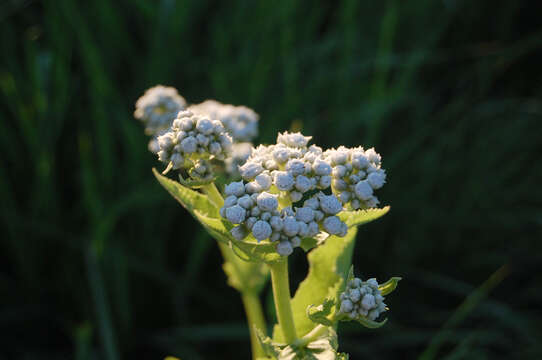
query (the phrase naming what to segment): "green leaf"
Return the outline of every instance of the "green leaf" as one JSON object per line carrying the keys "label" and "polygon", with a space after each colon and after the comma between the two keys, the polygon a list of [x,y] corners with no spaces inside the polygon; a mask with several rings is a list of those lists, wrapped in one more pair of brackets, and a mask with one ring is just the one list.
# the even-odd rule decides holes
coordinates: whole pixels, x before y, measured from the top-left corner
{"label": "green leaf", "polygon": [[215,177],[208,179],[202,180],[204,179],[198,180],[196,180],[191,178],[185,179],[180,175],[179,176],[179,182],[183,185],[190,188],[199,188],[214,182],[217,178]]}
{"label": "green leaf", "polygon": [[383,208],[374,208],[365,210],[349,211],[345,211],[341,212],[339,216],[341,220],[345,222],[349,228],[362,225],[375,220],[381,217],[391,210],[389,206],[387,206]]}
{"label": "green leaf", "polygon": [[[308,257],[309,267],[309,271],[306,279],[301,282],[296,293],[291,302],[297,334],[301,337],[308,333],[314,328],[315,324],[307,315],[306,310],[310,305],[317,304],[322,304],[328,298],[337,298],[339,289],[343,282],[351,265],[352,255],[357,230],[355,227],[350,229],[345,237],[329,236],[323,244],[309,252]],[[279,327],[275,326],[274,333],[274,340],[280,342],[284,341],[282,333]]]}
{"label": "green leaf", "polygon": [[194,213],[196,217],[205,227],[210,234],[219,240],[227,243],[237,256],[246,261],[260,262],[264,262],[268,264],[277,262],[283,259],[276,251],[275,244],[265,241],[258,242],[251,234],[241,241],[237,240],[231,235],[229,231],[232,227],[230,223],[222,219],[208,217],[196,210]]}
{"label": "green leaf", "polygon": [[403,279],[400,277],[392,277],[391,279],[384,283],[379,285],[379,287],[378,287],[381,292],[383,296],[387,295],[396,289],[400,280]]}
{"label": "green leaf", "polygon": [[331,312],[332,309],[335,302],[333,299],[325,299],[323,304],[317,306],[311,305],[307,308],[306,312],[309,319],[318,324],[322,324],[328,326],[332,326],[333,324],[327,317]]}
{"label": "green leaf", "polygon": [[364,317],[358,317],[358,318],[354,320],[358,322],[361,324],[365,327],[372,329],[374,329],[382,327],[386,323],[388,319],[387,318],[380,322],[373,321],[368,319]]}
{"label": "green leaf", "polygon": [[194,215],[194,210],[196,209],[201,213],[211,217],[219,217],[218,209],[208,198],[208,197],[198,192],[188,188],[175,181],[168,178],[160,174],[153,167],[153,173],[162,186],[184,207],[192,214]]}

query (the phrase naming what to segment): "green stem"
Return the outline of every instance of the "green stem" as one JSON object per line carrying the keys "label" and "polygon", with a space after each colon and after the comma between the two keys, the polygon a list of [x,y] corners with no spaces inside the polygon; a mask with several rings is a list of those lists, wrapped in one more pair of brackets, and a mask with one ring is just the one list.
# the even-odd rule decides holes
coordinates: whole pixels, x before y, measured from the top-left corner
{"label": "green stem", "polygon": [[[266,331],[266,324],[260,300],[258,297],[257,292],[250,290],[240,291],[247,318],[251,341],[253,359],[257,359],[259,357],[264,357],[265,355],[256,334],[254,327],[255,326],[260,330],[264,332]],[[239,263],[241,261],[226,244],[220,241],[216,241],[225,261],[232,265],[238,279],[244,279],[244,275]],[[202,190],[209,198],[213,202],[219,207],[223,206],[224,201],[222,196],[214,183],[211,183],[202,187]],[[246,284],[246,280],[242,282]]]}
{"label": "green stem", "polygon": [[295,341],[294,345],[301,347],[303,347],[319,338],[327,331],[328,328],[329,327],[321,324],[319,324],[312,330],[307,334],[301,338]]}
{"label": "green stem", "polygon": [[261,304],[257,294],[250,291],[241,293],[242,298],[247,318],[250,334],[252,349],[252,354],[253,360],[265,356],[263,349],[260,344],[254,327],[265,333],[266,331],[266,325]]}
{"label": "green stem", "polygon": [[272,284],[275,305],[278,321],[282,331],[286,343],[290,344],[294,342],[297,338],[291,306],[291,303],[288,274],[288,260],[286,259],[270,265]]}

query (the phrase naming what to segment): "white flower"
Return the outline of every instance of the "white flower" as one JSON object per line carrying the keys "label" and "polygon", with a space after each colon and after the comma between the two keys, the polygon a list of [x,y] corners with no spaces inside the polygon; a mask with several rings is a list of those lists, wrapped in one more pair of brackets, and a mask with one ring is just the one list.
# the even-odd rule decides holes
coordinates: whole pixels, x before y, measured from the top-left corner
{"label": "white flower", "polygon": [[234,205],[234,206],[227,208],[225,213],[226,217],[231,223],[236,224],[240,224],[245,220],[246,214],[246,210],[242,207],[238,205]]}
{"label": "white flower", "polygon": [[148,89],[137,101],[134,117],[144,123],[145,127],[145,131],[147,135],[157,135],[162,131],[166,130],[170,127],[178,112],[184,109],[186,105],[185,99],[179,95],[175,88],[159,85]]}
{"label": "white flower", "polygon": [[239,197],[245,194],[245,188],[242,180],[238,182],[233,182],[225,186],[225,194],[228,195],[233,195]]}
{"label": "white flower", "polygon": [[258,134],[258,124],[259,116],[251,109],[244,106],[235,106],[227,104],[223,104],[214,100],[207,100],[202,103],[190,106],[188,109],[196,114],[208,116],[210,118],[214,120],[219,120],[224,126],[235,142],[248,142],[253,140]]}
{"label": "white flower", "polygon": [[306,147],[308,143],[312,137],[308,136],[304,136],[300,133],[292,133],[284,132],[283,134],[279,133],[277,140],[277,143],[280,143],[286,145],[290,147],[299,148]]}
{"label": "white flower", "polygon": [[355,185],[355,193],[357,197],[361,200],[366,200],[370,199],[373,193],[373,189],[368,182],[364,180],[359,182]]}
{"label": "white flower", "polygon": [[252,232],[255,238],[259,241],[264,240],[270,237],[272,232],[271,225],[270,227],[269,223],[262,220],[260,220],[256,222],[252,228]]}
{"label": "white flower", "polygon": [[277,244],[277,252],[282,256],[288,256],[293,252],[293,248],[291,243],[288,241],[282,241]]}
{"label": "white flower", "polygon": [[[158,155],[160,161],[170,164],[174,169],[186,168],[191,176],[203,178],[203,172],[212,178],[212,169],[209,163],[205,162],[207,160],[217,159],[222,160],[228,155],[231,148],[231,139],[224,129],[220,122],[199,117],[194,115],[189,111],[180,111],[169,130],[162,135],[158,137],[158,144],[160,148]],[[190,172],[194,169],[196,173]]]}
{"label": "white flower", "polygon": [[340,302],[340,308],[339,313],[345,314],[354,319],[364,317],[374,321],[379,317],[379,315],[387,310],[384,302],[384,298],[378,288],[378,284],[375,279],[370,279],[365,282],[358,278],[353,278],[347,285],[346,290],[339,296]]}
{"label": "white flower", "polygon": [[277,196],[269,193],[263,192],[258,195],[257,199],[257,203],[259,207],[262,211],[273,211],[277,209],[278,205],[278,203]]}

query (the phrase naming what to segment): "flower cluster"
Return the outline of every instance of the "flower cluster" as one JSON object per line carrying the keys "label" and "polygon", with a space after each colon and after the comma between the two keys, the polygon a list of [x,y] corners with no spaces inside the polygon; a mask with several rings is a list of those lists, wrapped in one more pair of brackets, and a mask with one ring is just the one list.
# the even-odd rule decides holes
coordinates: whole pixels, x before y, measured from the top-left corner
{"label": "flower cluster", "polygon": [[372,148],[365,150],[361,147],[350,149],[342,146],[337,149],[329,149],[323,155],[333,168],[332,173],[332,186],[333,190],[344,205],[349,204],[352,209],[363,209],[376,207],[379,202],[373,191],[379,189],[385,184],[386,176],[385,170],[381,168],[381,156]]}
{"label": "flower cluster", "polygon": [[365,282],[358,278],[354,278],[348,282],[347,287],[344,292],[340,294],[340,308],[339,313],[347,315],[350,319],[357,319],[361,317],[367,318],[373,321],[377,319],[379,315],[387,310],[384,298],[378,288],[378,283],[373,277]]}
{"label": "flower cluster", "polygon": [[180,96],[175,88],[158,85],[147,90],[136,102],[136,109],[134,113],[134,117],[142,122],[145,126],[145,131],[147,135],[155,136],[169,128],[176,117],[179,111],[183,110],[186,106],[186,102],[184,98]]}
{"label": "flower cluster", "polygon": [[196,115],[186,110],[179,112],[170,129],[164,134],[158,137],[158,143],[160,150],[158,153],[159,160],[166,163],[174,169],[178,169],[185,168],[190,170],[193,177],[200,178],[207,178],[212,175],[210,163],[207,160],[217,159],[224,160],[230,152],[232,147],[232,140],[220,121],[216,120],[211,120],[205,117]]}
{"label": "flower cluster", "polygon": [[[229,184],[226,188],[226,198],[224,206],[221,210],[221,216],[237,226],[231,232],[237,240],[242,240],[251,233],[258,242],[267,239],[277,244],[277,252],[284,256],[291,254],[294,248],[300,246],[302,237],[315,237],[321,230],[333,235],[344,236],[347,231],[347,225],[337,216],[343,209],[343,205],[334,194],[326,195],[323,190],[330,190],[332,168],[327,161],[321,148],[315,145],[307,146],[310,138],[298,133],[286,132],[277,136],[277,144],[255,148],[245,164],[238,169],[243,180]],[[299,203],[304,199],[303,205]]]}
{"label": "flower cluster", "polygon": [[259,116],[250,108],[243,106],[236,106],[228,104],[223,104],[214,100],[207,100],[199,104],[191,105],[188,109],[196,114],[206,115],[213,119],[221,121],[228,132],[232,137],[235,142],[251,142],[258,134],[258,124]]}

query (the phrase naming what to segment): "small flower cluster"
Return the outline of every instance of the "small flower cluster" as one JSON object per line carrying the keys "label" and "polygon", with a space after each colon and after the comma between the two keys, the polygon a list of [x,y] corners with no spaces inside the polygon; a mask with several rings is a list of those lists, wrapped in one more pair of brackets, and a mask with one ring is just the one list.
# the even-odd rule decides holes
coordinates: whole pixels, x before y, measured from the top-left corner
{"label": "small flower cluster", "polygon": [[235,142],[251,142],[258,134],[258,124],[259,116],[250,108],[243,106],[236,106],[228,104],[223,104],[214,100],[207,100],[199,104],[191,105],[188,109],[195,114],[206,115],[213,119],[221,121],[226,129],[230,134]]}
{"label": "small flower cluster", "polygon": [[158,137],[158,143],[160,150],[158,153],[159,160],[166,163],[174,169],[186,168],[191,170],[196,178],[207,178],[212,175],[210,163],[207,160],[217,159],[224,160],[230,152],[232,147],[232,140],[220,121],[216,120],[211,120],[205,117],[196,115],[186,110],[179,112],[170,129],[164,134]]}
{"label": "small flower cluster", "polygon": [[373,277],[365,282],[358,278],[354,278],[348,282],[347,287],[344,292],[340,294],[340,308],[339,313],[345,314],[352,319],[357,319],[361,317],[367,318],[373,321],[377,319],[379,315],[387,310],[384,298],[378,288],[378,283]]}
{"label": "small flower cluster", "polygon": [[179,111],[183,110],[186,106],[186,102],[184,98],[180,96],[175,88],[159,85],[148,89],[137,101],[134,117],[144,123],[145,127],[145,134],[155,136],[169,128],[172,122],[176,117]]}
{"label": "small flower cluster", "polygon": [[386,176],[385,170],[381,168],[381,156],[372,148],[365,150],[361,147],[350,149],[342,146],[337,149],[330,149],[325,152],[324,156],[333,168],[332,173],[332,188],[344,205],[349,204],[352,209],[363,209],[376,207],[379,202],[373,191],[379,189],[385,184]]}
{"label": "small flower cluster", "polygon": [[[233,236],[240,241],[251,233],[259,241],[268,239],[272,242],[277,242],[277,252],[284,256],[291,254],[294,248],[300,246],[302,238],[315,236],[322,231],[335,235],[342,236],[346,235],[347,225],[336,215],[343,210],[343,206],[334,194],[326,195],[322,190],[330,189],[332,168],[326,161],[322,149],[314,145],[308,146],[310,138],[298,133],[288,133],[278,134],[277,145],[260,146],[254,150],[244,165],[239,168],[240,173],[243,180],[229,184],[226,188],[226,198],[224,206],[221,210],[221,216],[237,226],[232,231]],[[297,203],[306,198],[301,207]]]}

